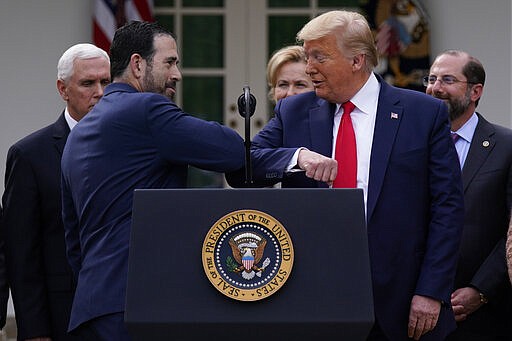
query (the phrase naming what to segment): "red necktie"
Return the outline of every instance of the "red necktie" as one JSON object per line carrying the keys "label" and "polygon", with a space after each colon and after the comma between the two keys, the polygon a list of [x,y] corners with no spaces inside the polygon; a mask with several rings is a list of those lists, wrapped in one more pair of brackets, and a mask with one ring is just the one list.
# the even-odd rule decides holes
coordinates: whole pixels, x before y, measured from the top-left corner
{"label": "red necktie", "polygon": [[357,181],[357,156],[355,135],[350,114],[356,106],[351,102],[349,101],[342,104],[344,112],[343,113],[337,135],[335,151],[335,158],[338,163],[338,172],[333,184],[333,188],[355,188]]}

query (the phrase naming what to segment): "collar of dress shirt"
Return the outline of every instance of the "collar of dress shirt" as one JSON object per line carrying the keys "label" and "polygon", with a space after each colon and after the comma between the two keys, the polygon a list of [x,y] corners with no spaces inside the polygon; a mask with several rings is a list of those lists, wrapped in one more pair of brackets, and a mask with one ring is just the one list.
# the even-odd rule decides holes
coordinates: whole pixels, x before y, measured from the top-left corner
{"label": "collar of dress shirt", "polygon": [[377,110],[378,100],[380,88],[380,85],[375,75],[372,72],[370,76],[361,89],[354,95],[350,101],[355,105],[358,110],[366,114],[375,114]]}
{"label": "collar of dress shirt", "polygon": [[471,143],[476,127],[478,123],[478,116],[474,112],[467,122],[460,128],[456,131],[457,134],[468,143]]}
{"label": "collar of dress shirt", "polygon": [[67,108],[66,106],[65,111],[65,113],[64,113],[66,121],[71,131],[74,127],[78,122],[79,121],[77,121],[71,117]]}

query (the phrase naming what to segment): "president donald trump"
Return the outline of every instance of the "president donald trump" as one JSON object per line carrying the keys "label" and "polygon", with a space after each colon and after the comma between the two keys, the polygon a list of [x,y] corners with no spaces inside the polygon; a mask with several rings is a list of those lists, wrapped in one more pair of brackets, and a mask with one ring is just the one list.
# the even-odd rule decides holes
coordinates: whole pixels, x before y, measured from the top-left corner
{"label": "president donald trump", "polygon": [[[447,108],[443,102],[418,92],[392,87],[371,71],[377,64],[377,54],[372,33],[364,17],[355,12],[332,11],[311,19],[296,36],[303,43],[307,58],[306,72],[312,79],[316,91],[285,98],[276,105],[274,117],[252,141],[253,175],[258,186],[281,182],[283,187],[355,187],[363,189],[365,203],[374,301],[375,323],[367,340],[442,340],[456,326],[450,302],[463,223],[463,198],[459,165],[456,152],[450,136]],[[230,184],[236,185],[236,175],[228,174]],[[352,214],[338,211],[320,214]]]}

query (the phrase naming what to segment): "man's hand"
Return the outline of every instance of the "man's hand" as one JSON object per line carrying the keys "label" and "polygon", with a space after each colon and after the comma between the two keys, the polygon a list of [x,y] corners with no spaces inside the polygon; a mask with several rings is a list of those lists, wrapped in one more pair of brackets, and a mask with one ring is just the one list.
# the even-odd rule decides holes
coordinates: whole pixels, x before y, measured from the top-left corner
{"label": "man's hand", "polygon": [[441,306],[441,302],[428,297],[418,295],[414,295],[411,304],[409,317],[408,332],[408,336],[417,340],[419,340],[421,336],[435,328],[439,317]]}
{"label": "man's hand", "polygon": [[480,308],[483,304],[480,299],[480,295],[478,291],[471,287],[467,287],[463,288],[460,288],[453,292],[451,296],[451,302],[455,316],[455,320],[458,322],[463,321],[467,318],[467,316],[475,311]]}
{"label": "man's hand", "polygon": [[327,182],[330,186],[336,177],[337,173],[337,161],[331,158],[329,158],[317,153],[306,149],[301,149],[298,155],[297,163],[300,168],[304,170],[307,177],[312,178],[317,181]]}

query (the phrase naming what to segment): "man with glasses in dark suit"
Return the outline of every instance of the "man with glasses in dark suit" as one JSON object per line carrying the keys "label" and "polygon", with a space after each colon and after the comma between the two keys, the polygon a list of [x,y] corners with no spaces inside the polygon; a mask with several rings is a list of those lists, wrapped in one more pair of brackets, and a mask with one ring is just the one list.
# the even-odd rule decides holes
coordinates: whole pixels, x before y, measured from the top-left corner
{"label": "man with glasses in dark suit", "polygon": [[450,50],[438,55],[431,67],[429,75],[424,79],[426,93],[445,101],[449,108],[452,135],[461,165],[465,206],[465,220],[455,280],[455,288],[451,296],[451,300],[458,327],[446,340],[459,340],[463,341],[502,340],[509,339],[512,332],[510,320],[511,308],[511,286],[508,279],[505,255],[505,241],[512,199],[512,130],[490,123],[479,113],[475,111],[483,92],[485,80],[485,70],[480,61],[463,51]]}

